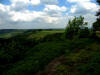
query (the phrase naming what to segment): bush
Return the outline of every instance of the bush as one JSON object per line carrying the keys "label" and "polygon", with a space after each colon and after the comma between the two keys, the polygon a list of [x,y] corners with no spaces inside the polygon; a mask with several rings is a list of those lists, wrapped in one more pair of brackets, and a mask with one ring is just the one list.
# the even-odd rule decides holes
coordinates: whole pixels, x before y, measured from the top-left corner
{"label": "bush", "polygon": [[84,22],[84,17],[80,16],[81,17],[76,17],[71,21],[69,20],[68,24],[65,30],[65,38],[69,39],[73,39],[75,35],[76,36],[77,35],[79,30],[81,30],[81,28],[84,28],[87,24],[87,22]]}
{"label": "bush", "polygon": [[90,34],[90,32],[88,28],[86,26],[84,29],[80,29],[78,32],[78,37],[81,38],[89,38]]}

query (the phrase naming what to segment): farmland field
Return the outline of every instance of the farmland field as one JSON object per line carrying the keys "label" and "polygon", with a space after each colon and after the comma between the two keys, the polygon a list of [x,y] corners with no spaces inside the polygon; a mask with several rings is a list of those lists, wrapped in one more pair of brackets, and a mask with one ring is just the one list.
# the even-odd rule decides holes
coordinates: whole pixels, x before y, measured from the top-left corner
{"label": "farmland field", "polygon": [[[27,38],[38,38],[36,39],[41,38],[42,38],[46,36],[46,35],[58,33],[63,33],[65,31],[63,30],[40,30],[42,31],[34,30],[16,30],[8,33],[0,34],[0,38],[8,38],[22,34],[21,35],[27,34],[25,35],[28,35]],[[33,32],[34,32],[34,33],[33,34]]]}

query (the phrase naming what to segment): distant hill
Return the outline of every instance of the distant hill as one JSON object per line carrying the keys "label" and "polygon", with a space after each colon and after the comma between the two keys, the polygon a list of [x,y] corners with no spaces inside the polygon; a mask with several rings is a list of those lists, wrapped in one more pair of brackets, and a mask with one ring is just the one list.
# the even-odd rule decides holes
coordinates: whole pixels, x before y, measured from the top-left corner
{"label": "distant hill", "polygon": [[[8,38],[16,36],[21,34],[22,35],[30,35],[33,34],[33,36],[35,35],[33,33],[34,33],[42,31],[40,34],[39,32],[37,36],[40,35],[42,36],[48,34],[49,33],[56,33],[61,31],[65,31],[62,29],[1,29],[0,32],[0,38]],[[42,34],[43,34],[44,35],[42,35]],[[31,36],[31,37],[32,37],[32,36]]]}
{"label": "distant hill", "polygon": [[64,30],[62,29],[0,29],[0,34],[4,34],[13,32],[17,32],[22,31],[23,32],[28,31],[26,32],[35,31],[48,30]]}
{"label": "distant hill", "polygon": [[11,32],[16,31],[12,29],[1,29],[0,32],[0,34],[10,33]]}

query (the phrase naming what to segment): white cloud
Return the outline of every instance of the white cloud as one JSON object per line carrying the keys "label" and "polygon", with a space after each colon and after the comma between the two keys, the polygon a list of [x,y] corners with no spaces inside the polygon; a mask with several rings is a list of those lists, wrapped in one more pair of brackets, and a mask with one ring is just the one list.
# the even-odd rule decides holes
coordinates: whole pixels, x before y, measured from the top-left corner
{"label": "white cloud", "polygon": [[32,0],[29,2],[33,5],[39,5],[40,4],[40,0]]}
{"label": "white cloud", "polygon": [[30,0],[30,4],[32,4],[34,6],[40,5],[41,4],[45,4],[43,5],[48,4],[52,5],[56,4],[54,5],[58,4],[58,0]]}
{"label": "white cloud", "polygon": [[92,0],[67,0],[70,2],[76,2],[73,6],[72,4],[71,11],[69,11],[73,14],[84,15],[84,14],[93,13],[97,11],[99,7],[99,6],[92,2],[90,1]]}
{"label": "white cloud", "polygon": [[37,19],[37,20],[40,19],[38,20],[42,19],[43,21],[41,22],[52,23],[58,23],[59,21],[58,22],[59,18],[60,17],[53,17],[48,14],[45,12],[38,12],[40,11],[36,12],[36,11],[31,12],[27,10],[28,11],[18,12],[13,11],[9,13],[11,16],[11,20],[15,22],[31,22]]}
{"label": "white cloud", "polygon": [[9,0],[13,3],[21,3],[19,2],[24,3],[26,4],[29,3],[29,0]]}
{"label": "white cloud", "polygon": [[[98,6],[94,3],[90,2],[90,0],[87,0],[85,3],[85,0],[68,0],[70,3],[75,2],[75,5],[72,5],[71,10],[71,14],[67,13],[68,9],[66,6],[61,6],[57,5],[58,1],[59,0],[30,0],[32,1],[26,0],[11,0],[12,4],[10,5],[4,5],[0,3],[0,29],[14,28],[15,29],[17,28],[22,29],[26,28],[26,29],[30,28],[28,29],[41,28],[64,28],[66,26],[69,19],[73,19],[73,14],[75,15],[79,14],[77,15],[83,15],[85,17],[85,21],[88,21],[90,26],[91,26],[91,23],[93,23],[97,17],[92,14],[93,13],[96,11]],[[41,11],[37,11],[33,10],[33,11],[28,10],[28,8],[27,8],[30,3],[31,5],[32,3],[33,7],[39,5],[44,5],[44,7]],[[66,13],[68,14],[65,14]]]}
{"label": "white cloud", "polygon": [[37,12],[35,11],[31,12],[28,10],[21,12],[17,12],[13,11],[9,13],[12,17],[11,18],[12,21],[19,22],[19,21],[30,22],[35,19],[43,16],[45,13],[41,12]]}
{"label": "white cloud", "polygon": [[30,2],[29,0],[9,0],[11,1],[11,5],[9,5],[11,10],[18,11],[22,11],[28,8],[28,6]]}
{"label": "white cloud", "polygon": [[35,5],[36,6],[50,4],[54,4],[52,5],[57,4],[58,4],[58,0],[10,0],[12,4],[10,6],[12,10],[18,11],[22,11],[28,8],[29,5],[32,5],[34,9]]}
{"label": "white cloud", "polygon": [[85,17],[85,21],[88,22],[88,27],[92,27],[92,25],[96,20],[97,17],[94,15],[90,13],[83,15]]}
{"label": "white cloud", "polygon": [[60,7],[56,5],[46,5],[44,11],[55,11],[60,12],[58,11],[62,12],[67,11],[67,8],[64,6]]}
{"label": "white cloud", "polygon": [[71,3],[78,2],[88,2],[92,0],[66,0]]}
{"label": "white cloud", "polygon": [[[44,11],[32,11],[26,10],[20,11],[16,11],[12,9],[11,10],[11,6],[9,5],[7,6],[6,4],[6,6],[2,4],[0,4],[0,8],[1,6],[0,11],[0,29],[14,28],[18,28],[16,29],[21,28],[58,28],[63,27],[61,24],[61,22],[62,22],[64,17],[60,14],[59,14],[56,16],[51,16],[52,14],[53,13],[49,14],[48,12]],[[61,14],[61,9],[66,9],[63,7],[59,7],[55,6],[59,9],[55,10],[57,9],[53,9],[53,10],[58,11],[60,11]],[[52,12],[52,9],[48,9],[51,10]],[[64,26],[65,24],[62,23]],[[9,8],[7,8],[8,6]]]}
{"label": "white cloud", "polygon": [[54,5],[55,3],[55,5],[58,4],[58,0],[41,0],[41,3],[46,4]]}
{"label": "white cloud", "polygon": [[1,11],[5,12],[10,10],[10,6],[6,6],[2,4],[0,4],[0,11]]}

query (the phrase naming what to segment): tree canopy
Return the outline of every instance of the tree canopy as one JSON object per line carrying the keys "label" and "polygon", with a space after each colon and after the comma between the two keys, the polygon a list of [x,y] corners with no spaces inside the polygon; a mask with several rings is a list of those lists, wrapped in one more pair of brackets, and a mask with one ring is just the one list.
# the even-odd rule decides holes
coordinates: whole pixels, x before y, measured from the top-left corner
{"label": "tree canopy", "polygon": [[[96,31],[100,31],[100,8],[96,15],[98,17],[96,22],[94,22],[93,26],[93,30]],[[97,1],[100,6],[100,0],[97,0]]]}
{"label": "tree canopy", "polygon": [[77,35],[80,29],[84,29],[88,23],[86,22],[84,22],[84,17],[80,16],[81,17],[76,17],[72,20],[69,20],[68,24],[65,31],[65,37],[68,38],[72,39],[75,35]]}

